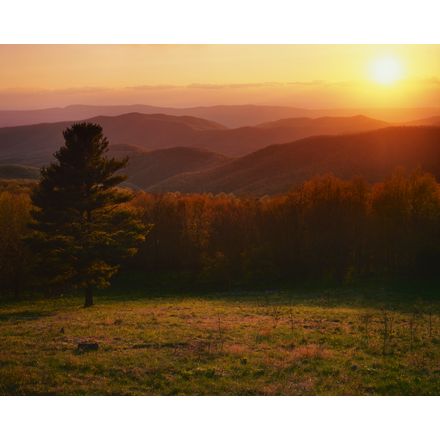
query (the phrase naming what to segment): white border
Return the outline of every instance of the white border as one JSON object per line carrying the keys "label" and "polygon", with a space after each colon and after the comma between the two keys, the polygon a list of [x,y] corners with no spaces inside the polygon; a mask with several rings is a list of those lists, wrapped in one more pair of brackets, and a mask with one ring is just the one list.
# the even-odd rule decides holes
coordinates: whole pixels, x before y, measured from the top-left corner
{"label": "white border", "polygon": [[0,43],[162,43],[221,43],[225,44],[248,43],[326,43],[330,44],[353,43],[384,44],[440,43],[439,21],[440,9],[438,0],[420,0],[416,1],[400,0],[266,0],[159,0],[77,0],[70,2],[59,0],[6,0],[1,4],[0,17],[1,22]]}
{"label": "white border", "polygon": [[[170,43],[229,44],[240,43],[401,44],[440,44],[439,0],[372,0],[366,1],[344,0],[273,0],[264,2],[259,0],[162,0],[158,1],[140,0],[77,0],[73,2],[58,0],[5,0],[0,7],[0,44],[104,43],[109,44]],[[393,398],[306,398],[195,398],[187,397],[119,398],[1,397],[0,402],[0,435],[6,440],[25,439],[146,439],[273,439],[296,438],[303,440],[314,439],[420,439],[427,440],[438,437],[437,410],[440,398],[399,397]]]}
{"label": "white border", "polygon": [[201,439],[205,440],[256,439],[336,439],[340,440],[419,439],[438,439],[437,418],[439,398],[405,397],[244,397],[79,397],[75,398],[61,397],[0,398],[1,430],[2,438],[10,440],[33,439],[61,439],[65,440],[92,439]]}

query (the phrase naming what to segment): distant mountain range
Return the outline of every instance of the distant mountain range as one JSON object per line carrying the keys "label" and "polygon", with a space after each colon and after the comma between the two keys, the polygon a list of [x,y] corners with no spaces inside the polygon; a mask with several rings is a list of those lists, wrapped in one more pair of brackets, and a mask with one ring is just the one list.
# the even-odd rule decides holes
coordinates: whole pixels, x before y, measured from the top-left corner
{"label": "distant mountain range", "polygon": [[[332,173],[343,178],[362,176],[371,181],[381,180],[399,166],[413,169],[419,166],[440,178],[440,116],[408,122],[403,126],[393,126],[386,122],[359,115],[350,117],[284,118],[250,126],[229,129],[217,122],[192,116],[178,116],[159,114],[130,113],[116,116],[98,116],[87,120],[101,125],[110,142],[109,155],[119,157],[129,156],[130,160],[125,172],[128,176],[127,184],[135,188],[155,192],[177,191],[184,192],[228,192],[258,195],[283,192],[307,179],[319,174]],[[62,131],[74,121],[64,121],[21,126],[0,128],[0,178],[32,179],[38,177],[38,168],[49,163],[53,158],[53,154],[63,143]]]}
{"label": "distant mountain range", "polygon": [[0,127],[35,124],[40,123],[70,121],[87,119],[98,116],[114,116],[129,113],[162,114],[177,116],[191,116],[211,120],[231,128],[260,124],[269,121],[291,118],[345,117],[358,114],[363,114],[372,118],[401,123],[408,121],[427,118],[440,114],[440,107],[434,108],[369,108],[335,109],[307,109],[284,106],[250,105],[233,105],[205,106],[184,108],[162,107],[139,104],[140,105],[103,105],[99,106],[87,105],[73,105],[61,108],[55,108],[31,110],[0,110]]}
{"label": "distant mountain range", "polygon": [[[186,116],[174,116],[159,114],[132,113],[116,116],[105,116],[95,117],[87,120],[100,124],[111,144],[126,144],[135,145],[146,150],[150,150],[183,146],[187,147],[204,148],[219,154],[230,156],[242,156],[274,143],[283,143],[318,134],[336,134],[369,130],[386,127],[388,123],[362,116],[330,118],[332,117],[312,119],[308,118],[286,119],[263,124],[253,127],[244,127],[233,129],[228,129],[218,123],[203,119]],[[32,125],[0,128],[0,163],[13,163],[40,166],[49,162],[53,154],[63,143],[62,131],[72,124],[72,120],[67,122],[45,123]]]}

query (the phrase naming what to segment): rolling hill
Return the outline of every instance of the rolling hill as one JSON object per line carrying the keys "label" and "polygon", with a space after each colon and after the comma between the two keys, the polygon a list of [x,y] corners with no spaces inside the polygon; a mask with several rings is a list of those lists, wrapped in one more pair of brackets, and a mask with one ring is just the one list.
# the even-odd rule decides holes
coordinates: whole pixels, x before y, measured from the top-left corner
{"label": "rolling hill", "polygon": [[382,129],[356,134],[317,136],[302,139],[291,143],[272,145],[223,165],[207,171],[179,174],[149,188],[150,191],[160,192],[167,191],[196,192],[232,192],[238,194],[250,194],[259,195],[283,192],[313,176],[330,173],[342,178],[350,178],[361,175],[370,181],[379,181],[386,177],[399,165],[414,170],[418,165],[440,178],[440,127],[388,127]]}
{"label": "rolling hill", "polygon": [[[283,143],[309,136],[321,134],[337,134],[345,132],[355,132],[385,127],[388,123],[361,116],[342,118],[321,118],[315,119],[305,118],[281,120],[254,127],[244,127],[233,129],[227,129],[212,121],[187,116],[151,115],[131,113],[117,116],[101,116],[87,120],[102,125],[104,132],[112,144],[126,144],[135,145],[142,149],[150,150],[182,146],[203,148],[228,156],[242,156],[274,143]],[[54,152],[63,144],[62,131],[73,122],[58,122],[23,126],[0,128],[0,162],[41,166],[50,161]]]}

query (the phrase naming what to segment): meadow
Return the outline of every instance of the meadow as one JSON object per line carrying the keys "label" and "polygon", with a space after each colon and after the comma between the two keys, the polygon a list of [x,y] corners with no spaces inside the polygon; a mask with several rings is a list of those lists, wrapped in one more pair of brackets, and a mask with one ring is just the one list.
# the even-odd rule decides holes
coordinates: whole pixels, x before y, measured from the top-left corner
{"label": "meadow", "polygon": [[[440,391],[440,302],[434,299],[419,299],[417,293],[403,299],[391,289],[363,288],[313,289],[292,289],[268,291],[244,291],[191,293],[149,289],[142,289],[122,294],[120,287],[97,294],[96,305],[90,308],[82,308],[82,295],[3,302],[0,309],[0,395],[294,395],[438,395]],[[96,342],[99,348],[95,351],[77,349],[79,343]]]}

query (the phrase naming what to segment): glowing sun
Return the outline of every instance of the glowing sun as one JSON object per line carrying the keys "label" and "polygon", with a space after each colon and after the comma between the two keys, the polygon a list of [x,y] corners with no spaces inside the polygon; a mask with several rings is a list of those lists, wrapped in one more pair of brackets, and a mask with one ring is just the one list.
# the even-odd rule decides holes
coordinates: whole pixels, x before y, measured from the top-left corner
{"label": "glowing sun", "polygon": [[390,85],[402,78],[403,74],[403,69],[402,65],[399,60],[390,56],[379,58],[374,60],[371,64],[371,75],[373,80],[378,83],[385,85]]}

